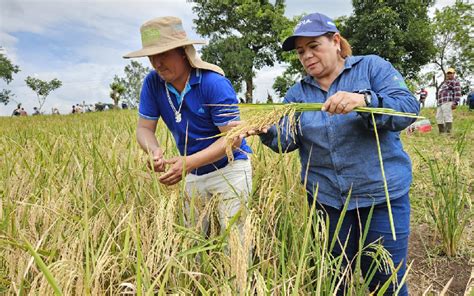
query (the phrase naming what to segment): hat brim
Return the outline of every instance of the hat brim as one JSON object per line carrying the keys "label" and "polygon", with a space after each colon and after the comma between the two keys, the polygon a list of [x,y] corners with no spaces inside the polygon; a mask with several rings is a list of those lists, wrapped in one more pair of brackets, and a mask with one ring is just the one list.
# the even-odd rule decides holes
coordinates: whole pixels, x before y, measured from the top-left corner
{"label": "hat brim", "polygon": [[206,44],[206,42],[202,40],[184,40],[182,41],[177,42],[173,43],[170,43],[165,46],[149,46],[136,51],[131,52],[123,56],[123,58],[134,58],[150,56],[162,53],[168,51],[172,49],[194,44]]}
{"label": "hat brim", "polygon": [[285,51],[290,51],[294,49],[295,49],[295,42],[296,38],[301,37],[318,37],[323,35],[327,33],[336,33],[337,31],[332,32],[328,31],[324,32],[304,32],[294,35],[291,36],[285,39],[282,45],[282,49]]}

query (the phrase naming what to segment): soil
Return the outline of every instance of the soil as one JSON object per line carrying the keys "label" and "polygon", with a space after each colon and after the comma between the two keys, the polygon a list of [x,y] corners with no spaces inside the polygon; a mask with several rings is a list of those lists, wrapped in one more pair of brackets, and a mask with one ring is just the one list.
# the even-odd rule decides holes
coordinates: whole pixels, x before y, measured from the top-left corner
{"label": "soil", "polygon": [[442,253],[440,245],[440,240],[434,237],[434,231],[426,224],[412,225],[412,230],[409,245],[408,263],[413,262],[411,269],[408,276],[408,282],[410,295],[441,295],[441,293],[451,279],[452,281],[444,295],[474,295],[474,261],[469,254],[462,254],[451,258]]}

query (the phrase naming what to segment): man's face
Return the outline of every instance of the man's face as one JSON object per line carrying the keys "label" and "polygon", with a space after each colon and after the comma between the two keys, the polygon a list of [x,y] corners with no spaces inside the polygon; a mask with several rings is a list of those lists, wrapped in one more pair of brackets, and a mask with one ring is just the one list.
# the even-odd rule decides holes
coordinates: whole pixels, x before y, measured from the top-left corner
{"label": "man's face", "polygon": [[453,72],[447,72],[447,80],[453,80],[455,75],[455,73]]}
{"label": "man's face", "polygon": [[186,56],[182,49],[173,49],[163,53],[151,56],[149,56],[150,61],[153,67],[157,72],[166,82],[171,83],[175,81],[180,79],[187,74],[186,69],[187,71],[188,64]]}

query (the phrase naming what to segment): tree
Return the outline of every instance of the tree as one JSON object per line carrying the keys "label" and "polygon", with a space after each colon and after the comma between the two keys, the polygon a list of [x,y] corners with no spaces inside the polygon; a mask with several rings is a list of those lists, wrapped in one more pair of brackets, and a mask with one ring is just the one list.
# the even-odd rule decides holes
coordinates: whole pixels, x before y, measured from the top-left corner
{"label": "tree", "polygon": [[117,108],[118,108],[118,104],[122,95],[125,93],[126,89],[124,85],[118,82],[112,82],[110,85],[111,90],[110,92],[110,96],[114,102],[114,107]]}
{"label": "tree", "polygon": [[39,105],[38,110],[40,113],[45,102],[47,97],[50,93],[52,91],[62,86],[62,82],[59,80],[55,78],[48,82],[40,80],[40,79],[28,76],[25,80],[27,86],[31,88],[36,94],[38,99]]}
{"label": "tree", "polygon": [[[297,56],[293,51],[287,52],[280,51],[278,54],[279,56],[279,60],[286,62],[288,66],[282,74],[276,78],[272,87],[278,95],[282,98],[286,95],[287,90],[306,74],[306,73],[302,65]],[[288,24],[286,28],[280,31],[279,39],[283,41],[288,37],[292,35],[294,28],[304,15],[305,14],[293,17],[293,19],[288,21]]]}
{"label": "tree", "polygon": [[140,63],[136,61],[132,60],[129,65],[124,68],[125,78],[119,77],[115,75],[112,81],[120,84],[124,86],[125,90],[122,96],[122,100],[126,101],[129,106],[133,107],[137,106],[140,98],[140,94],[143,80],[147,74],[151,71],[151,68],[144,66]]}
{"label": "tree", "polygon": [[[20,70],[18,66],[13,64],[4,54],[0,53],[0,78],[3,79],[8,85],[13,79],[13,74],[17,74]],[[10,90],[4,89],[0,92],[0,103],[5,103],[3,104],[7,105],[14,95]]]}
{"label": "tree", "polygon": [[455,5],[445,7],[440,10],[436,10],[432,25],[432,30],[434,33],[434,41],[436,53],[432,61],[436,66],[436,69],[442,73],[442,76],[437,78],[434,71],[427,74],[432,78],[432,84],[436,89],[436,99],[440,87],[444,80],[447,68],[452,67],[456,69],[457,76],[462,80],[472,81],[472,75],[474,68],[474,42],[472,38],[472,32],[474,20],[473,12],[474,4],[462,1],[456,1]]}
{"label": "tree", "polygon": [[224,1],[216,0],[194,0],[193,10],[199,17],[194,21],[198,33],[211,39],[212,44],[202,49],[203,56],[207,61],[217,64],[222,67],[238,90],[244,81],[247,89],[245,94],[246,102],[252,102],[254,85],[253,80],[256,71],[265,66],[273,66],[277,57],[277,53],[280,49],[278,37],[282,29],[286,28],[288,21],[284,14],[285,5],[283,0],[276,0],[274,5],[267,0],[256,1],[248,0]]}
{"label": "tree", "polygon": [[352,0],[354,11],[350,17],[341,19],[338,25],[342,36],[349,40],[355,55],[377,54],[388,60],[405,77],[414,78],[422,66],[429,62],[435,53],[435,48],[433,44],[433,36],[428,15],[428,9],[434,2],[433,0],[421,1],[404,1],[384,0],[376,1]]}

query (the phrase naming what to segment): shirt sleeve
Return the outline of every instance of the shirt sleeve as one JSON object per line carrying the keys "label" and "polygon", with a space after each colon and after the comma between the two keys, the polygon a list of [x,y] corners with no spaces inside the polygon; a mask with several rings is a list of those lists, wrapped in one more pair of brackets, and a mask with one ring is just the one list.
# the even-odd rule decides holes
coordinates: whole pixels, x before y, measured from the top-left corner
{"label": "shirt sleeve", "polygon": [[460,82],[458,80],[454,80],[456,81],[453,81],[453,91],[454,93],[453,100],[455,104],[458,104],[460,100],[461,94],[461,89]]}
{"label": "shirt sleeve", "polygon": [[[215,126],[223,126],[227,125],[231,121],[238,120],[240,119],[238,107],[236,105],[238,102],[235,92],[229,80],[224,77],[219,75],[214,81],[208,81],[209,84],[207,88],[207,96],[206,103],[213,105],[235,105],[233,106],[211,106],[210,112],[212,120]],[[218,75],[217,73],[212,75]]]}
{"label": "shirt sleeve", "polygon": [[[377,56],[371,56],[370,66],[368,67],[370,84],[371,103],[369,107],[390,108],[396,111],[419,114],[420,107],[416,99],[407,87],[401,74],[388,62]],[[405,117],[384,115],[374,115],[375,121],[378,129],[385,129],[393,131],[401,131],[413,123],[417,119]],[[364,123],[369,129],[373,129],[372,117],[370,113],[366,113],[360,112],[359,115],[366,120]]]}
{"label": "shirt sleeve", "polygon": [[149,73],[143,83],[140,95],[139,110],[138,112],[140,117],[145,119],[152,120],[158,120],[161,114],[160,113],[157,97],[159,95],[159,91],[160,84],[154,76],[153,72]]}

